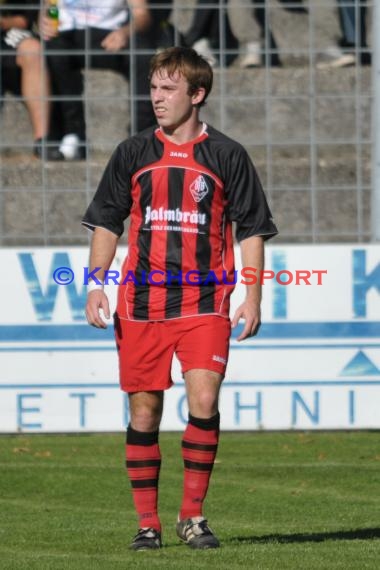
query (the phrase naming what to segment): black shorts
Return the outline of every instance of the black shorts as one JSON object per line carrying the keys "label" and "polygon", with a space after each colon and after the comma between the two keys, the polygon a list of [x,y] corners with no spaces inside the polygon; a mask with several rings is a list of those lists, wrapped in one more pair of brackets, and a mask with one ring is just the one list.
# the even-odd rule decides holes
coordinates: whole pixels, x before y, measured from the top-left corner
{"label": "black shorts", "polygon": [[[16,62],[17,54],[17,47],[11,46],[5,41],[6,35],[2,33],[0,51],[0,68],[1,72],[0,91],[0,95],[3,96],[5,92],[11,92],[15,95],[21,95],[21,71]],[[38,37],[33,34],[29,31],[30,37]]]}
{"label": "black shorts", "polygon": [[0,59],[1,77],[0,94],[3,95],[6,91],[10,91],[16,95],[21,95],[21,71],[16,62],[16,50],[10,47],[2,40],[0,50]]}

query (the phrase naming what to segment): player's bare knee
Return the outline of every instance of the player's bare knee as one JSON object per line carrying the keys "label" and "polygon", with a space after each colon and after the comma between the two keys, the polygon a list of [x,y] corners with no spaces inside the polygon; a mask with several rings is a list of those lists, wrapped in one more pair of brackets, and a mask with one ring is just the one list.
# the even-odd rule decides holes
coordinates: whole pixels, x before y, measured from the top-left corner
{"label": "player's bare knee", "polygon": [[189,410],[192,415],[199,418],[207,419],[215,415],[218,411],[218,396],[215,391],[204,391],[198,394],[196,398],[192,398],[189,402]]}
{"label": "player's bare knee", "polygon": [[156,431],[159,427],[161,418],[161,415],[157,413],[157,411],[146,408],[143,408],[133,412],[130,422],[132,427],[137,431],[144,432]]}
{"label": "player's bare knee", "polygon": [[136,430],[144,432],[149,431],[154,431],[158,429],[160,424],[162,413],[162,406],[160,402],[152,401],[144,399],[140,399],[135,402],[132,398],[130,409],[130,418],[132,427]]}

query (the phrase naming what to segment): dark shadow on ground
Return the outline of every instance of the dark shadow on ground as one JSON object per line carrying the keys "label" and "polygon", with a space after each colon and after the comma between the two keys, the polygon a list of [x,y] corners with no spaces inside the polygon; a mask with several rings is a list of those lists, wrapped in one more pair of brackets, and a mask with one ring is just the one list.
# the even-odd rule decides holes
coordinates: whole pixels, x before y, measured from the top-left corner
{"label": "dark shadow on ground", "polygon": [[367,540],[380,538],[380,528],[363,528],[365,529],[345,530],[328,532],[314,533],[279,534],[274,534],[259,536],[233,537],[223,541],[223,543],[230,542],[250,544],[271,543],[271,542],[284,543],[322,542],[329,540]]}

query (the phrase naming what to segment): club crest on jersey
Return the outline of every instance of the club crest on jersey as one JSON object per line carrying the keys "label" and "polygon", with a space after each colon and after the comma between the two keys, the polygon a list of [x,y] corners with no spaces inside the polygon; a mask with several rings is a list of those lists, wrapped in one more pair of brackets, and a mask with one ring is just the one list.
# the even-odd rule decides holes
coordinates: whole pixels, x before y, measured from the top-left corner
{"label": "club crest on jersey", "polygon": [[202,175],[199,175],[191,184],[189,188],[195,202],[198,203],[206,196],[209,190],[206,181]]}

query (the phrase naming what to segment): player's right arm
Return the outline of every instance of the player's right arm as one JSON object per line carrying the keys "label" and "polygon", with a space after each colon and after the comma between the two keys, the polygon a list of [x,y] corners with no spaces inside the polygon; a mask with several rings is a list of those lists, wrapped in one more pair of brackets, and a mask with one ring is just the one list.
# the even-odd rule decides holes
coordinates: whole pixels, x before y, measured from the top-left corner
{"label": "player's right arm", "polygon": [[[90,253],[90,258],[89,273],[100,267],[101,269],[96,272],[96,276],[100,281],[104,282],[104,272],[108,270],[115,255],[118,240],[118,236],[112,232],[106,229],[100,227],[96,227],[93,232]],[[88,292],[86,306],[86,316],[89,324],[97,328],[107,328],[107,324],[103,320],[100,314],[100,308],[103,312],[106,319],[110,319],[110,310],[108,298],[103,289],[95,289]]]}

